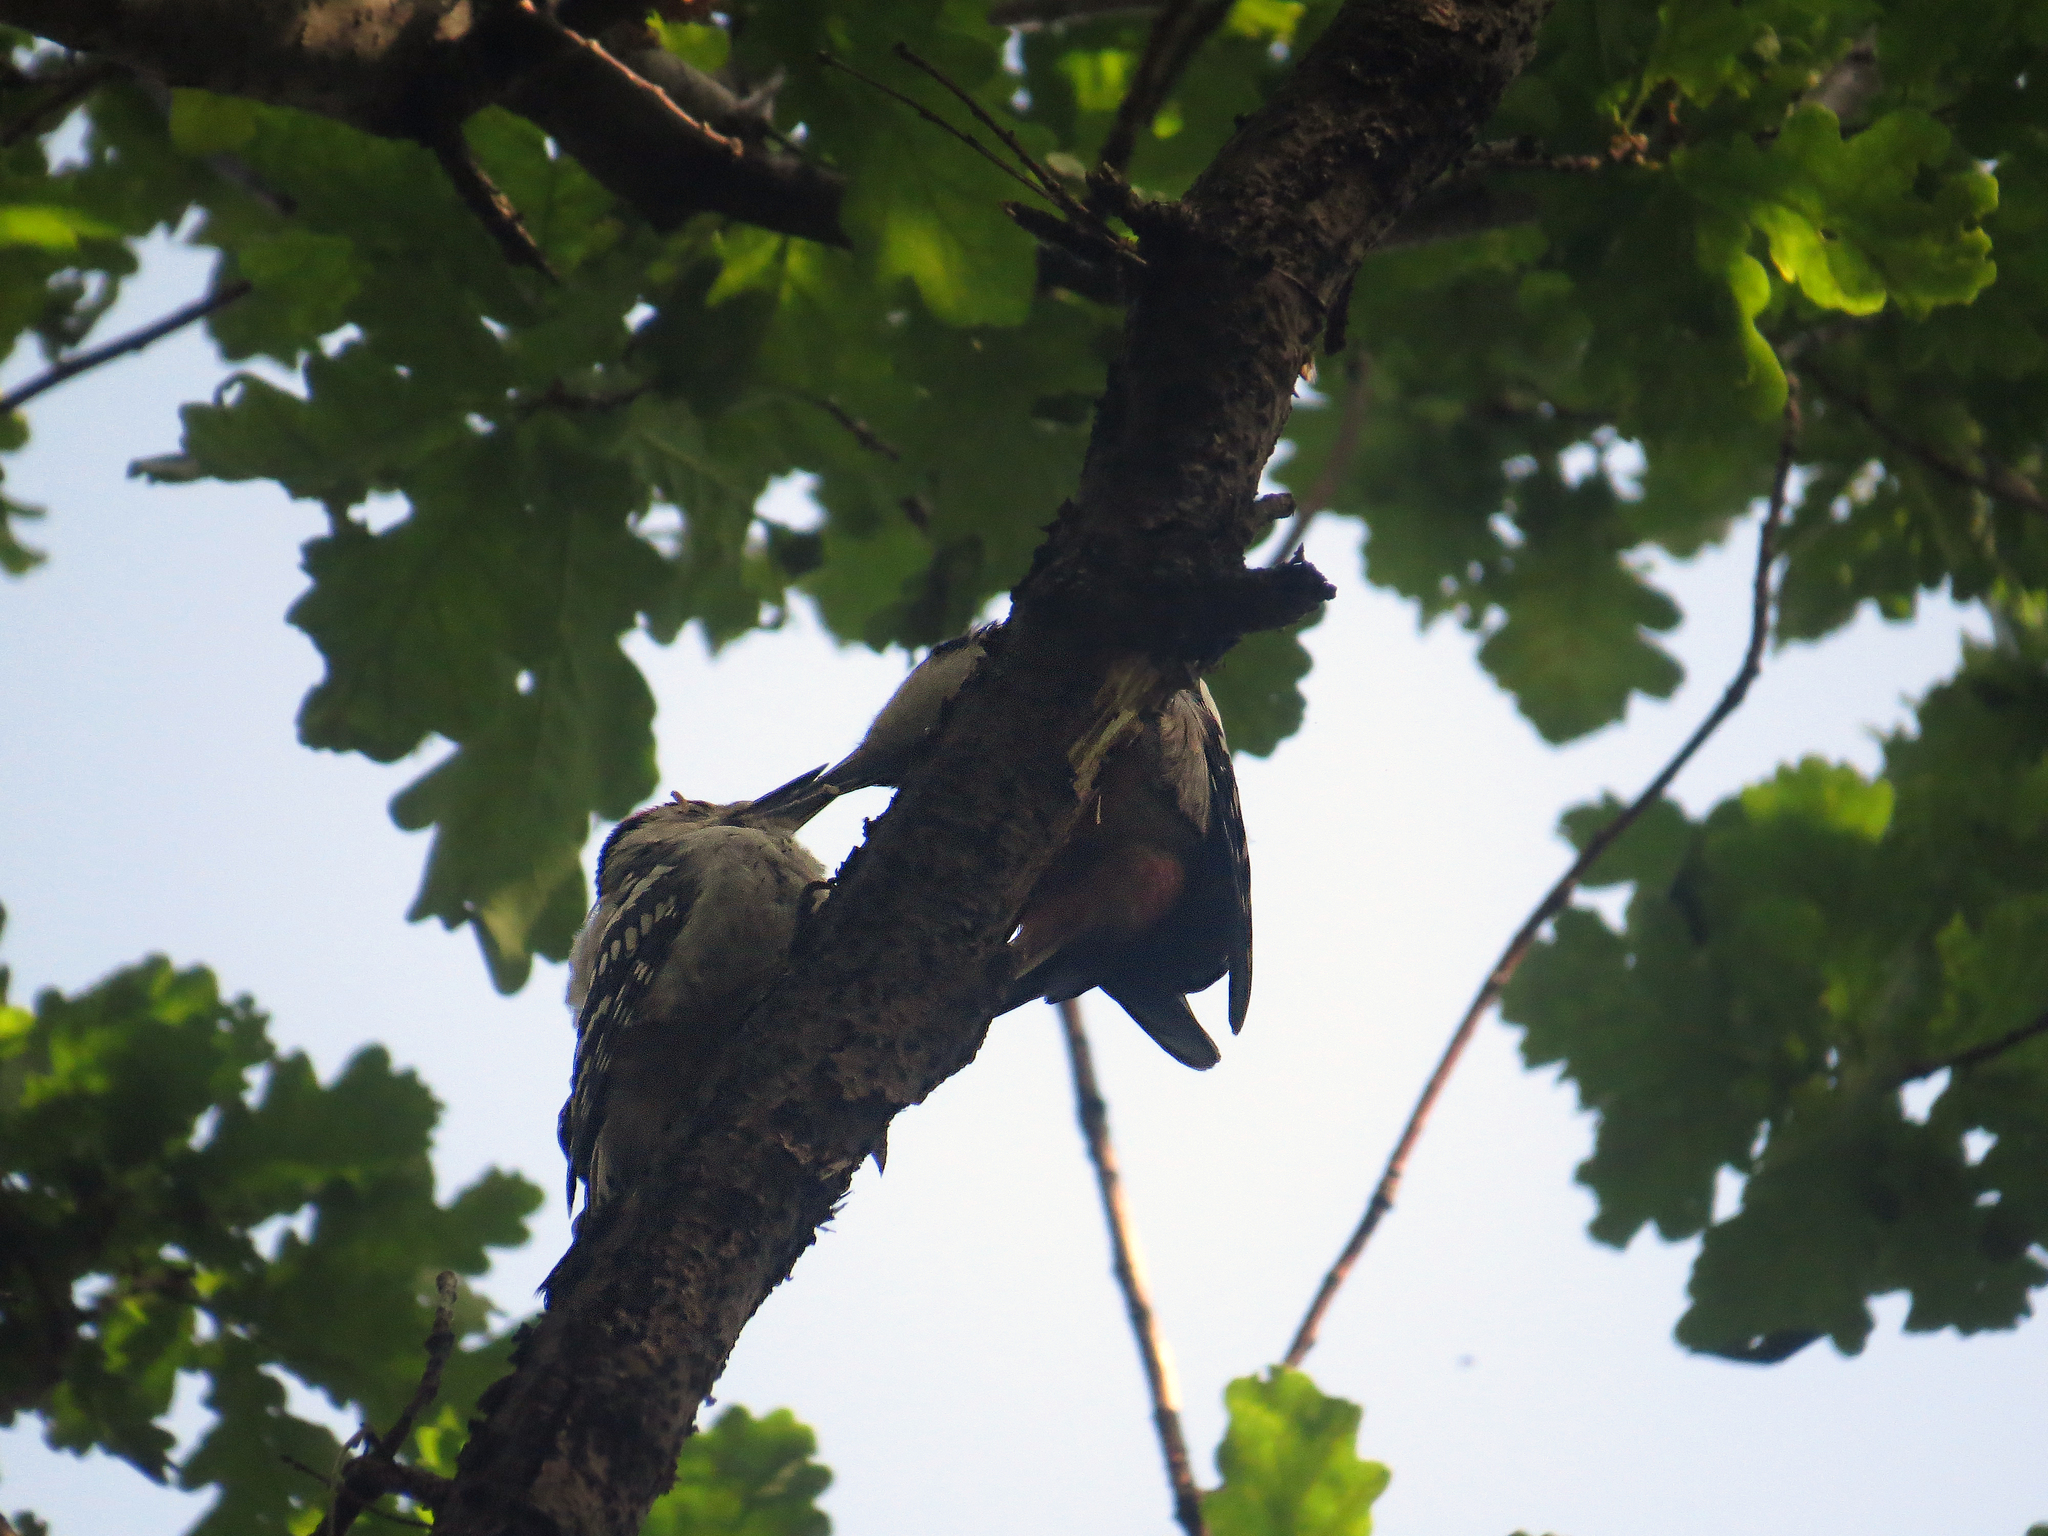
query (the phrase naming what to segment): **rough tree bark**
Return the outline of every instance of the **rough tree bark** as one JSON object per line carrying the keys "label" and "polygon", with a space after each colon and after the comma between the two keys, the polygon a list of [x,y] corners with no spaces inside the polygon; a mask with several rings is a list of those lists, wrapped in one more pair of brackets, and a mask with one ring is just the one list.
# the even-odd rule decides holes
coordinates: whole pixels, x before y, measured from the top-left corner
{"label": "rough tree bark", "polygon": [[1531,50],[1547,0],[1351,0],[1275,100],[1248,122],[1180,205],[1130,209],[1147,261],[1075,500],[1062,509],[992,660],[960,699],[937,751],[871,831],[786,976],[749,1021],[710,1108],[658,1177],[587,1225],[551,1282],[549,1310],[520,1349],[513,1374],[490,1393],[437,1526],[456,1536],[628,1536],[668,1481],[679,1447],[746,1320],[797,1260],[897,1111],[920,1101],[979,1050],[1014,914],[1075,813],[1078,793],[1120,722],[1240,632],[1297,617],[1327,589],[1315,572],[1247,573],[1242,554],[1263,525],[1255,490],[1328,305],[1368,244],[1468,145]]}
{"label": "rough tree bark", "polygon": [[[1250,118],[1180,204],[1133,205],[1109,182],[1097,187],[1140,235],[1144,265],[1076,495],[1060,512],[986,665],[959,699],[940,744],[852,859],[782,981],[749,1020],[706,1111],[655,1178],[586,1222],[550,1282],[549,1307],[486,1402],[435,1526],[457,1536],[630,1536],[671,1477],[678,1451],[744,1324],[804,1251],[898,1111],[923,1099],[976,1054],[1005,976],[1004,942],[1030,886],[1065,832],[1102,754],[1131,716],[1246,632],[1299,618],[1329,591],[1312,567],[1247,572],[1242,555],[1270,518],[1255,491],[1328,308],[1363,252],[1469,145],[1531,50],[1549,0],[1350,0],[1273,101]],[[549,86],[551,69],[624,90],[558,21],[521,4],[464,0],[0,0],[0,18],[161,78],[322,111],[378,132],[417,136],[422,100],[438,122],[495,99],[542,118],[522,89],[579,114],[591,141],[551,128],[573,152],[602,162],[618,142],[604,114],[644,112],[647,101]],[[713,198],[686,181],[693,205],[792,230],[791,202]],[[663,132],[714,139],[679,112]],[[722,148],[707,177],[748,161]],[[606,20],[611,0],[578,0]]]}
{"label": "rough tree bark", "polygon": [[[838,175],[748,136],[700,120],[701,98],[680,103],[548,11],[516,0],[0,0],[0,22],[136,70],[163,84],[201,89],[315,112],[382,136],[413,139],[439,148],[474,111],[497,103],[531,120],[569,150],[592,176],[661,229],[673,228],[697,212],[714,212],[805,238],[844,245],[838,217],[845,187]],[[600,0],[582,0],[564,12],[593,26],[623,9]]]}

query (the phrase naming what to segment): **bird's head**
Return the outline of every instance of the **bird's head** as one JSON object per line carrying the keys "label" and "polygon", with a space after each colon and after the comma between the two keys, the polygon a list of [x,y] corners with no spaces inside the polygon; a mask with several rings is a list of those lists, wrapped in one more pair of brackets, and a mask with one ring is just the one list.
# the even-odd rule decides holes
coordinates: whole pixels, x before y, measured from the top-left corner
{"label": "bird's head", "polygon": [[596,890],[602,897],[617,883],[638,877],[645,867],[659,860],[675,842],[713,824],[751,826],[778,832],[795,832],[833,798],[832,790],[818,782],[821,769],[813,769],[753,800],[722,803],[688,799],[679,791],[668,800],[632,813],[617,824],[600,849],[596,870]]}

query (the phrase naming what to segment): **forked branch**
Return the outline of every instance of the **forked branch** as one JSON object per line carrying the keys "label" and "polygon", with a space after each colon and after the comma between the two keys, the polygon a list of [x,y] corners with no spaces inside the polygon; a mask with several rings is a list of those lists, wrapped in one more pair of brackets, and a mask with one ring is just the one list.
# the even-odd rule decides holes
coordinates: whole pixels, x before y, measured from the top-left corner
{"label": "forked branch", "polygon": [[443,1372],[457,1341],[452,1318],[457,1297],[457,1276],[445,1269],[435,1277],[437,1300],[432,1327],[425,1344],[428,1361],[412,1397],[390,1430],[380,1437],[366,1424],[350,1442],[366,1444],[365,1454],[343,1464],[332,1484],[334,1494],[327,1514],[315,1536],[344,1536],[359,1515],[372,1512],[375,1501],[389,1492],[405,1493],[419,1503],[435,1504],[448,1487],[446,1480],[398,1462],[396,1457],[410,1439],[419,1416],[437,1396]]}
{"label": "forked branch", "polygon": [[1604,854],[1662,795],[1703,745],[1743,701],[1760,672],[1769,634],[1776,535],[1785,514],[1789,478],[1798,445],[1800,425],[1797,384],[1794,380],[1765,518],[1760,528],[1751,595],[1751,633],[1741,664],[1717,703],[1681,747],[1634,800],[1594,836],[1523,922],[1492,967],[1453,1033],[1415,1105],[1356,1228],[1321,1283],[1288,1348],[1283,1363],[1297,1369],[1315,1344],[1322,1322],[1381,1220],[1391,1210],[1408,1162],[1435,1105],[1482,1019],[1495,1005],[1546,924],[1564,910],[1584,877]]}

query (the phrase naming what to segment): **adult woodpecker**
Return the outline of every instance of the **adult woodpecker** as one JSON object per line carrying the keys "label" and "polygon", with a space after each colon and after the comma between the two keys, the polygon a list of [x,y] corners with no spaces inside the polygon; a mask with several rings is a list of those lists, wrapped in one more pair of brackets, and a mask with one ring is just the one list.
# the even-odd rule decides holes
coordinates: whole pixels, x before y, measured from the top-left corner
{"label": "adult woodpecker", "polygon": [[[1229,1018],[1233,1034],[1241,1029],[1250,997],[1252,941],[1248,856],[1235,777],[1221,721],[1207,687],[1198,681],[1170,696],[1108,754],[1070,835],[1028,898],[1011,945],[1017,979],[1001,1012],[1040,997],[1059,1002],[1099,986],[1176,1059],[1199,1070],[1213,1066],[1221,1057],[1185,1000],[1229,973]],[[940,644],[898,687],[855,750],[816,781],[837,794],[874,784],[896,785],[935,737],[947,706],[986,654],[979,632]]]}
{"label": "adult woodpecker", "polygon": [[570,1097],[561,1111],[558,1135],[569,1162],[568,1191],[572,1206],[581,1181],[590,1207],[609,1200],[653,1164],[680,1124],[702,1110],[719,1060],[744,1018],[784,967],[801,922],[825,896],[824,870],[792,834],[832,797],[813,770],[755,800],[718,805],[676,797],[620,821],[599,852],[596,879],[597,899],[572,949],[568,1003],[576,1012],[577,1042]]}

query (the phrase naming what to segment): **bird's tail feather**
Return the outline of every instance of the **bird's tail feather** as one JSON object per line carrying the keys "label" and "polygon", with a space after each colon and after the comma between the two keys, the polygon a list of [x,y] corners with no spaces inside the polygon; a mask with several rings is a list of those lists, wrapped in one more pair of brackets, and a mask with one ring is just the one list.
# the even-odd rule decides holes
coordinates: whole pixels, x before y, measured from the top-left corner
{"label": "bird's tail feather", "polygon": [[1157,990],[1106,985],[1103,989],[1173,1058],[1192,1069],[1205,1070],[1220,1062],[1220,1052],[1195,1017],[1184,996],[1173,989]]}

